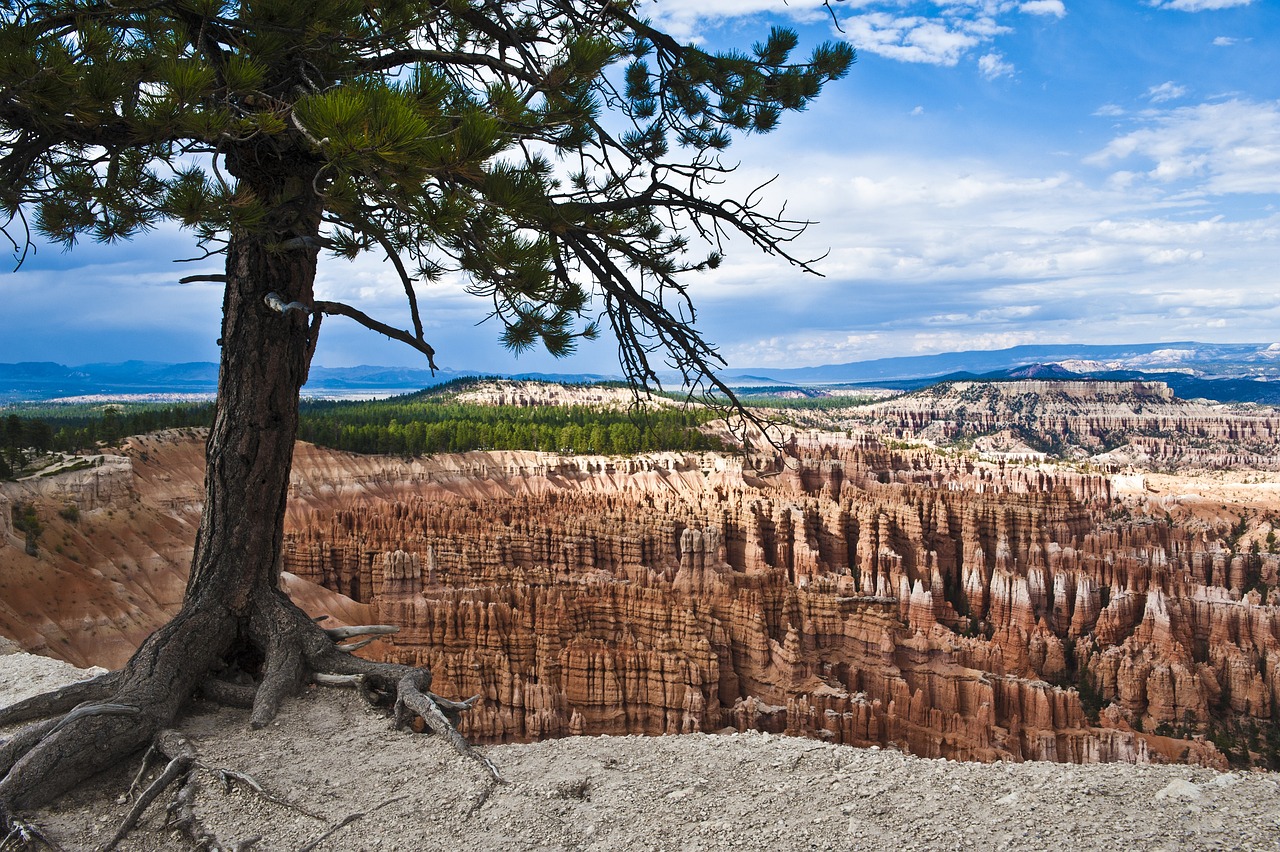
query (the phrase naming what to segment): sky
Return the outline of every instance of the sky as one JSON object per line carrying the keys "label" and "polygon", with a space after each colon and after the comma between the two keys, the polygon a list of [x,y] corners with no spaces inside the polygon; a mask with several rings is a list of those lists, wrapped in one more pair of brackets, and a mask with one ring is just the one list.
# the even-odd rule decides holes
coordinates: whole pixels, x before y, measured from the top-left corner
{"label": "sky", "polygon": [[[765,202],[814,222],[794,247],[803,257],[823,257],[814,276],[733,242],[721,267],[689,278],[700,329],[733,368],[814,366],[875,358],[1041,343],[1270,342],[1280,338],[1280,4],[1266,0],[958,0],[948,3],[839,0],[829,10],[806,0],[656,0],[644,10],[670,33],[710,48],[748,47],[779,23],[799,31],[802,52],[825,40],[847,40],[857,50],[857,64],[802,114],[787,114],[777,132],[735,139],[725,158],[740,165],[723,192],[740,195],[766,181]],[[174,264],[195,254],[190,235],[167,227],[121,246],[79,245],[70,253],[44,246],[16,273],[0,273],[0,362],[216,361],[221,292],[215,284],[178,285],[181,276],[217,270],[214,262]],[[517,358],[497,344],[498,328],[457,280],[427,286],[421,297],[429,341],[441,366],[454,369],[617,373],[616,344],[605,338],[560,361],[535,351]],[[385,262],[323,260],[316,296],[346,300],[393,325],[408,325],[400,284]],[[327,320],[314,361],[325,366],[368,364],[423,366],[421,356],[339,317]]]}

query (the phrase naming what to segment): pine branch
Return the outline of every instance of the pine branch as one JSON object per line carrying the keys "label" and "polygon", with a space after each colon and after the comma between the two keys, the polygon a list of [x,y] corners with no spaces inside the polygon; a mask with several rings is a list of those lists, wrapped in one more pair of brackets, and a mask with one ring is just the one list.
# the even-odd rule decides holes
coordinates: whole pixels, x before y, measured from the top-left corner
{"label": "pine branch", "polygon": [[344,303],[318,300],[314,304],[314,309],[324,314],[345,316],[372,330],[382,334],[390,338],[407,344],[427,357],[429,366],[433,373],[439,369],[434,360],[435,350],[420,337],[414,337],[406,331],[389,326],[374,319],[355,308]]}

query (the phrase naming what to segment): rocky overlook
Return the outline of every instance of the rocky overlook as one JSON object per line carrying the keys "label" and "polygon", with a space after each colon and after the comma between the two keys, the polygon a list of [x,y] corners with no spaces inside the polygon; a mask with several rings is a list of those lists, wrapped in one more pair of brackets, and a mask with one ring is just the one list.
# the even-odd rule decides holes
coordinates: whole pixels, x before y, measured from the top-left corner
{"label": "rocky overlook", "polygon": [[[1091,473],[1047,465],[990,463],[922,448],[891,448],[872,435],[798,433],[787,457],[658,454],[633,458],[492,452],[413,459],[359,456],[299,445],[287,525],[288,589],[314,614],[403,625],[401,633],[369,650],[432,667],[441,694],[482,696],[465,730],[480,741],[521,741],[580,733],[649,734],[733,729],[805,734],[838,743],[894,745],[923,756],[995,760],[1266,763],[1276,751],[1271,715],[1280,697],[1280,640],[1274,596],[1280,573],[1273,532],[1280,489],[1272,474],[1166,477]],[[48,479],[5,486],[5,500],[36,502],[46,526],[36,558],[10,533],[0,549],[0,631],[28,647],[75,662],[114,665],[177,604],[201,499],[202,451],[198,431],[131,438],[115,465],[93,469],[115,481],[127,462],[128,488]],[[73,521],[56,508],[79,499],[87,506]]]}

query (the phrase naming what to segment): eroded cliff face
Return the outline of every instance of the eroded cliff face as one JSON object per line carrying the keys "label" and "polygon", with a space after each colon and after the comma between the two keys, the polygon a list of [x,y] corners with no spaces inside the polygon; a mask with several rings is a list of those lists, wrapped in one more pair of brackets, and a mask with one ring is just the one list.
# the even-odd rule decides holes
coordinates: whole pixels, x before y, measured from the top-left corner
{"label": "eroded cliff face", "polygon": [[[118,455],[98,456],[74,470],[20,482],[0,482],[0,634],[15,640],[25,649],[82,666],[121,667],[145,638],[179,610],[203,500],[204,430],[180,430],[129,439]],[[306,610],[347,623],[369,623],[370,609],[301,580],[286,578],[288,591]],[[34,506],[42,528],[34,556],[26,552],[24,538],[13,534],[11,510],[16,503]]]}
{"label": "eroded cliff face", "polygon": [[8,538],[14,535],[14,530],[12,520],[12,502],[4,494],[0,494],[0,547],[5,546]]}
{"label": "eroded cliff face", "polygon": [[1280,471],[1280,412],[1270,407],[1250,405],[1231,406],[1177,399],[1163,382],[1010,381],[1006,382],[954,381],[881,402],[832,412],[826,425],[875,431],[892,438],[925,439],[941,442],[972,441],[981,449],[984,439],[996,438],[993,450],[1015,455],[1049,451],[1053,454],[1147,467],[1217,469],[1239,467]]}
{"label": "eroded cliff face", "polygon": [[[1230,716],[1266,724],[1280,692],[1276,609],[1263,604],[1259,590],[1276,585],[1278,556],[1249,552],[1250,540],[1174,501],[1115,496],[1109,478],[1066,471],[984,465],[922,451],[891,452],[869,438],[821,440],[811,434],[797,444],[802,457],[765,472],[721,460],[719,470],[696,457],[613,462],[589,458],[527,466],[492,464],[485,480],[435,478],[427,494],[295,516],[286,556],[289,571],[372,606],[381,619],[405,626],[387,651],[396,660],[431,667],[441,693],[483,696],[466,722],[468,735],[481,740],[519,740],[575,733],[668,733],[756,728],[861,744],[898,744],[917,754],[971,759],[1176,760],[1223,764],[1223,756],[1203,741],[1155,735],[1200,732]],[[1270,527],[1255,524],[1251,533],[1258,541]]]}
{"label": "eroded cliff face", "polygon": [[[1272,601],[1280,562],[1268,539],[1280,484],[1259,473],[1224,492],[1217,481],[1109,477],[1064,469],[988,464],[920,449],[888,449],[872,437],[798,434],[786,460],[669,454],[630,459],[482,452],[414,460],[362,457],[299,445],[287,523],[289,591],[314,613],[404,626],[379,653],[432,668],[440,694],[481,697],[464,730],[480,741],[526,740],[575,733],[651,733],[757,729],[859,744],[893,744],[922,755],[977,759],[1186,761],[1225,766],[1225,758],[1201,734],[1244,721],[1266,731],[1280,696],[1280,629]],[[176,433],[133,440],[123,451],[133,471],[133,495],[69,521],[43,507],[46,530],[36,559],[14,546],[0,547],[0,633],[74,662],[115,664],[178,604],[202,494],[201,435]]]}

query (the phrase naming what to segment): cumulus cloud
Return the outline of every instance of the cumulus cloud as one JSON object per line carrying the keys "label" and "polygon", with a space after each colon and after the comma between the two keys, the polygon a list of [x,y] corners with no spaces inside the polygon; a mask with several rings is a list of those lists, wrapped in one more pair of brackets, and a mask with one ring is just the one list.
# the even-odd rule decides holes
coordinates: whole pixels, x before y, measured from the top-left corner
{"label": "cumulus cloud", "polygon": [[814,279],[789,272],[783,264],[732,250],[721,270],[700,279],[692,293],[703,309],[702,320],[733,366],[794,366],[859,360],[909,352],[988,348],[1061,340],[1114,340],[1205,339],[1220,319],[1237,339],[1275,337],[1268,324],[1280,322],[1280,291],[1274,271],[1274,245],[1280,237],[1280,213],[1268,210],[1255,217],[1224,217],[1213,206],[1174,204],[1144,171],[1126,183],[1089,182],[1083,172],[1038,173],[980,160],[929,159],[901,154],[810,159],[787,169],[785,195],[791,204],[820,222],[803,238],[809,254],[832,251],[818,266],[826,278]]}
{"label": "cumulus cloud", "polygon": [[801,334],[777,334],[753,339],[726,347],[723,352],[730,363],[776,367],[838,363],[876,357],[884,344],[884,335],[879,333],[852,333],[840,331],[807,331]]}
{"label": "cumulus cloud", "polygon": [[1280,101],[1258,102],[1234,97],[1228,100],[1166,110],[1152,110],[1139,116],[1144,126],[1113,139],[1105,148],[1086,159],[1087,164],[1103,165],[1136,159],[1150,164],[1144,175],[1159,184],[1188,183],[1199,191],[1212,194],[1280,192]]}
{"label": "cumulus cloud", "polygon": [[1231,46],[1237,43],[1238,39],[1232,37],[1222,36],[1214,37],[1212,44],[1215,46]]}
{"label": "cumulus cloud", "polygon": [[980,57],[978,61],[978,67],[985,79],[992,80],[1001,77],[1014,75],[1014,66],[1010,63],[1006,62],[1001,54],[992,51]]}
{"label": "cumulus cloud", "polygon": [[1146,94],[1149,100],[1155,103],[1160,103],[1181,98],[1185,96],[1187,92],[1186,88],[1171,81],[1167,81],[1158,85],[1150,87]]}
{"label": "cumulus cloud", "polygon": [[821,20],[829,14],[818,4],[788,3],[784,0],[660,0],[652,4],[644,4],[643,13],[651,17],[665,31],[681,40],[697,41],[703,22],[713,22],[768,14],[785,17],[797,22],[811,22]]}
{"label": "cumulus cloud", "polygon": [[926,354],[952,351],[995,350],[1030,344],[1068,342],[1072,338],[1060,336],[1056,338],[1028,330],[1019,331],[976,333],[953,332],[918,334],[913,335],[911,349],[915,354]]}
{"label": "cumulus cloud", "polygon": [[851,18],[843,23],[847,39],[860,50],[907,62],[954,66],[962,56],[982,42],[985,36],[981,28],[968,21],[898,15],[882,12],[869,12]]}
{"label": "cumulus cloud", "polygon": [[1061,18],[1066,15],[1066,8],[1061,0],[1029,0],[1018,7],[1021,12],[1029,14],[1046,15]]}
{"label": "cumulus cloud", "polygon": [[[904,62],[950,66],[1014,30],[1009,23],[1015,13],[1061,18],[1067,13],[1062,0],[1029,0],[1019,3],[1008,0],[969,0],[932,4],[909,4],[893,0],[858,0],[836,8],[843,37],[861,51]],[[818,3],[789,3],[778,0],[660,0],[652,5],[654,18],[676,37],[696,39],[703,26],[764,14],[812,24],[830,13]],[[995,77],[1010,73],[1001,66]]]}

